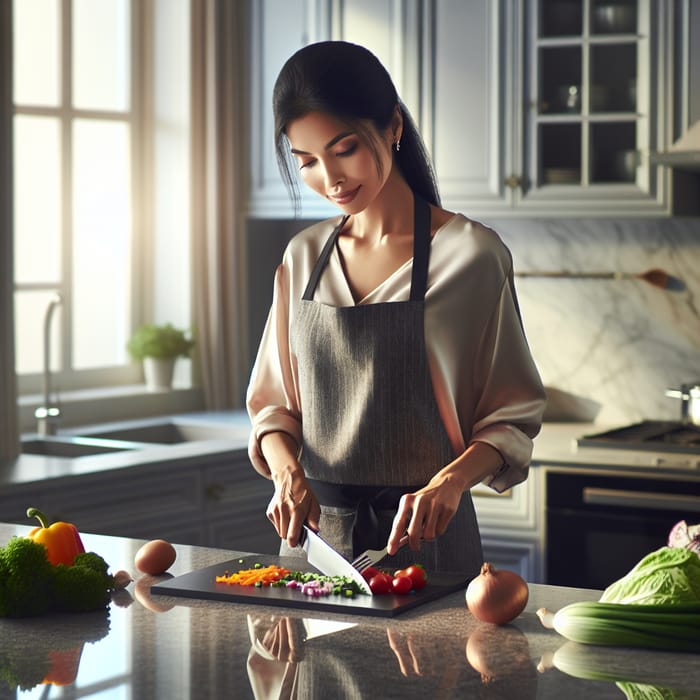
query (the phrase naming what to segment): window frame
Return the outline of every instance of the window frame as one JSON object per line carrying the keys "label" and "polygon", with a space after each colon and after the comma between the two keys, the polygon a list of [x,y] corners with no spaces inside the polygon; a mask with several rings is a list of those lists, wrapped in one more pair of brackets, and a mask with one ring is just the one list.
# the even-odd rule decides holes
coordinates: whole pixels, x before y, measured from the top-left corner
{"label": "window frame", "polygon": [[[72,67],[73,31],[72,0],[59,0],[60,71],[59,104],[55,107],[15,104],[13,98],[12,113],[13,124],[16,116],[55,117],[59,123],[62,192],[60,197],[62,205],[60,228],[61,270],[58,282],[13,282],[13,294],[35,291],[59,292],[63,299],[60,316],[60,367],[53,368],[54,385],[60,392],[66,392],[143,383],[140,365],[126,360],[128,364],[86,369],[73,369],[72,364],[72,289],[73,175],[73,123],[80,119],[127,123],[130,139],[130,164],[132,217],[130,234],[131,248],[130,322],[132,330],[152,315],[152,299],[147,293],[148,287],[144,282],[153,266],[152,251],[153,212],[149,204],[151,200],[153,171],[152,139],[146,136],[153,126],[151,96],[153,43],[151,2],[129,1],[130,57],[130,103],[125,112],[78,108],[72,106]],[[17,375],[18,396],[40,393],[42,387],[43,371]],[[16,225],[12,235],[17,235]]]}

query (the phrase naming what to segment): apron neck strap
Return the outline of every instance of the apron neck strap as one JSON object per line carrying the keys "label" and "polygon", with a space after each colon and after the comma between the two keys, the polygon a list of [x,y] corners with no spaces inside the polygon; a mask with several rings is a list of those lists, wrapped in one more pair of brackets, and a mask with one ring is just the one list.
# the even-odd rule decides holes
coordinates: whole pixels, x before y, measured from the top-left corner
{"label": "apron neck strap", "polygon": [[318,260],[315,265],[310,276],[302,298],[304,300],[312,300],[314,294],[320,277],[326,265],[339,234],[349,217],[349,215],[345,215],[330,235],[323,248]]}
{"label": "apron neck strap", "polygon": [[422,301],[426,294],[431,239],[430,234],[430,208],[426,201],[414,192],[414,248],[412,268],[412,275],[410,301]]}
{"label": "apron neck strap", "polygon": [[[427,285],[430,249],[430,208],[426,201],[414,192],[414,232],[412,273],[410,297],[410,301],[420,301],[424,299]],[[347,214],[335,228],[324,245],[318,260],[310,276],[302,298],[304,300],[312,300],[320,277],[327,263],[338,236],[349,217]]]}

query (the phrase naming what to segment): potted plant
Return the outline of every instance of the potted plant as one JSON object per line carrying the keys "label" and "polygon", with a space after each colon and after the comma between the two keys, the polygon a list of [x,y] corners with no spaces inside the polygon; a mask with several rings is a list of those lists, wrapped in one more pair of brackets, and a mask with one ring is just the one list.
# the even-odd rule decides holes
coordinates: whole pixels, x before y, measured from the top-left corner
{"label": "potted plant", "polygon": [[159,391],[171,388],[175,363],[178,357],[188,357],[194,345],[194,340],[183,330],[175,328],[171,323],[163,325],[149,324],[143,325],[136,331],[127,344],[127,348],[133,359],[143,361],[144,374],[149,391]]}

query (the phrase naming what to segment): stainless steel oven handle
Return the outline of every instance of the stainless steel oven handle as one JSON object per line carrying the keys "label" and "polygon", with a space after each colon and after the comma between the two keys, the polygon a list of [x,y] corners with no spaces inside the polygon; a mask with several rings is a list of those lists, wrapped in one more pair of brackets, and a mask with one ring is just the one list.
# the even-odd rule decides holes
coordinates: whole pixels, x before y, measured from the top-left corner
{"label": "stainless steel oven handle", "polygon": [[636,508],[642,508],[664,510],[700,512],[700,497],[678,494],[657,494],[641,491],[609,489],[590,487],[583,487],[583,503],[598,505],[606,505]]}

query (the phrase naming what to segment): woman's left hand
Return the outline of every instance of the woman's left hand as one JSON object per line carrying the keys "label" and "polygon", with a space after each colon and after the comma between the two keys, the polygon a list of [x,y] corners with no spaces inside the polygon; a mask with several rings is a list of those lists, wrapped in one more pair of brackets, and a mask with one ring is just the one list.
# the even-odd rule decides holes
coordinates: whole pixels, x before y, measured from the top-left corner
{"label": "woman's left hand", "polygon": [[409,547],[415,551],[419,550],[421,540],[433,540],[444,532],[459,506],[464,487],[461,482],[439,473],[424,487],[417,491],[401,497],[388,542],[388,554],[392,555],[399,549],[401,539],[407,534]]}
{"label": "woman's left hand", "polygon": [[443,534],[458,508],[463,493],[498,470],[503,463],[502,457],[496,449],[486,443],[474,442],[455,460],[441,469],[424,487],[415,492],[406,494],[401,498],[387,545],[389,555],[395,554],[400,547],[402,538],[407,534],[409,547],[415,551],[419,550],[421,540],[432,540]]}

